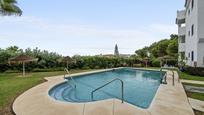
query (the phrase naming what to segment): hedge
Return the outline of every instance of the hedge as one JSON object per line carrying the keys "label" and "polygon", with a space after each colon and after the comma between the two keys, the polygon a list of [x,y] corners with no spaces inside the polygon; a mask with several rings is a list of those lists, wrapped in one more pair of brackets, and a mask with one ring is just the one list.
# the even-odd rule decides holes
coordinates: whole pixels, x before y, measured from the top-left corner
{"label": "hedge", "polygon": [[193,67],[187,66],[184,68],[184,72],[185,72],[191,75],[201,76],[204,77],[204,68],[200,67]]}

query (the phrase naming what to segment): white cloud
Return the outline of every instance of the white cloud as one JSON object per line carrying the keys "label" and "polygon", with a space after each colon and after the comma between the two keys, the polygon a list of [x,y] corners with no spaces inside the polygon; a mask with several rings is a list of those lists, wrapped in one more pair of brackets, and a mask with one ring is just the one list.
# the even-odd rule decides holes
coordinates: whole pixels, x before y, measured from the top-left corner
{"label": "white cloud", "polygon": [[[108,53],[112,52],[112,47],[113,49],[115,43],[118,43],[122,53],[134,53],[134,50],[141,48],[154,42],[162,39],[160,35],[167,37],[172,33],[176,33],[176,29],[174,25],[160,24],[153,24],[145,27],[147,28],[138,27],[134,29],[119,29],[112,27],[105,26],[99,25],[81,25],[77,24],[57,23],[52,23],[47,20],[41,19],[34,17],[0,17],[0,45],[2,46],[19,45],[19,47],[39,47],[50,50],[65,54],[73,55],[74,53],[81,54],[93,54]],[[65,47],[72,50],[68,51],[62,47]],[[91,50],[90,51],[80,50],[81,49]]]}

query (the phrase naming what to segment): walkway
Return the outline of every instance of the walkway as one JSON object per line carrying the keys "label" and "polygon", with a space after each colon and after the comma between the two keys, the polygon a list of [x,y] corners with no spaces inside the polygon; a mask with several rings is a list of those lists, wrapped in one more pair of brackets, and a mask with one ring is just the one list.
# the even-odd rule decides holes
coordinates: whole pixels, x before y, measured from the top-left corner
{"label": "walkway", "polygon": [[[199,111],[204,112],[204,101],[197,100],[197,99],[188,98],[189,101],[191,106],[192,106],[192,108]],[[204,81],[200,81],[186,80],[180,80],[184,83],[198,84],[203,85],[204,85]]]}
{"label": "walkway", "polygon": [[[167,85],[161,84],[154,99],[153,99],[152,103],[148,109],[144,109],[125,103],[122,104],[120,100],[114,99],[110,99],[102,101],[93,102],[87,103],[72,103],[57,101],[50,97],[48,94],[49,89],[55,85],[63,82],[63,76],[58,76],[54,77],[46,78],[48,81],[37,86],[25,92],[16,99],[13,104],[13,111],[18,115],[58,115],[56,114],[63,115],[194,115],[193,111],[189,103],[182,85],[181,83],[175,82],[175,86],[172,86],[172,79],[171,72],[168,72],[167,79]],[[72,76],[76,75],[89,74],[94,72],[86,72],[79,74],[75,74]],[[176,81],[178,80],[178,76],[179,75],[175,74],[176,79],[174,80]],[[95,71],[96,73],[100,71]]]}
{"label": "walkway", "polygon": [[204,81],[200,81],[188,80],[183,80],[182,78],[181,82],[194,84],[199,84],[204,85]]}

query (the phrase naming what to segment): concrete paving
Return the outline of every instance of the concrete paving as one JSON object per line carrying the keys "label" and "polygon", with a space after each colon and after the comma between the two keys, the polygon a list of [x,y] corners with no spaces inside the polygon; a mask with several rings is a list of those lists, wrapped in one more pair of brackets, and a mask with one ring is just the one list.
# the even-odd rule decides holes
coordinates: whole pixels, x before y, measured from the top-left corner
{"label": "concrete paving", "polygon": [[204,112],[204,101],[201,101],[196,99],[188,98],[188,99],[190,103],[193,108],[194,109],[199,111]]}
{"label": "concrete paving", "polygon": [[[75,103],[63,102],[55,100],[48,95],[48,91],[54,86],[64,81],[63,76],[58,76],[54,77],[46,78],[48,81],[28,90],[21,95],[14,101],[13,106],[13,111],[18,115],[194,115],[193,111],[189,103],[183,87],[181,83],[177,82],[178,80],[178,76],[179,75],[175,74],[175,84],[176,85],[172,86],[172,72],[168,72],[167,77],[167,84],[161,84],[152,102],[152,103],[148,109],[143,109],[124,102],[124,103],[117,99],[110,99],[101,101],[85,103]],[[96,72],[107,71],[105,70],[99,70],[101,71],[88,72],[76,74],[72,76],[79,75],[88,74]]]}
{"label": "concrete paving", "polygon": [[204,87],[200,87],[188,85],[184,85],[184,89],[189,92],[202,93],[204,94]]}
{"label": "concrete paving", "polygon": [[185,83],[198,84],[204,85],[204,81],[200,81],[188,80],[181,80],[181,82]]}

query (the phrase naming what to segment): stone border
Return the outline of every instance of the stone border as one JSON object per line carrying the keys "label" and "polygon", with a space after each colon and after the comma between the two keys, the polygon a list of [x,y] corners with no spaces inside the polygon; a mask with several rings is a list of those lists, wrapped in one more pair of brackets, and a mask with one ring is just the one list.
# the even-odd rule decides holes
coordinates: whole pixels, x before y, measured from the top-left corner
{"label": "stone border", "polygon": [[198,111],[204,112],[204,101],[199,100],[191,98],[188,98],[189,101],[193,109],[197,110]]}
{"label": "stone border", "polygon": [[[59,101],[55,100],[48,95],[49,90],[54,86],[64,81],[63,76],[58,76],[54,77],[46,78],[48,81],[30,89],[22,94],[15,100],[13,104],[13,108],[14,112],[18,115],[57,115],[55,114],[64,115],[120,115],[131,115],[135,114],[142,115],[194,115],[193,111],[189,103],[183,87],[181,83],[175,82],[175,86],[172,86],[172,79],[171,72],[167,72],[167,84],[161,84],[158,89],[156,94],[151,104],[148,109],[143,109],[132,105],[125,102],[122,104],[120,100],[116,99],[111,99],[93,102],[83,103],[72,103]],[[78,73],[72,75],[75,76],[89,74],[111,70],[112,69],[104,69],[106,70],[101,70],[89,72]],[[178,74],[175,74],[175,81],[179,80],[178,79]]]}

